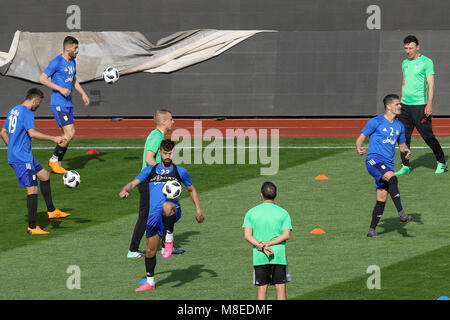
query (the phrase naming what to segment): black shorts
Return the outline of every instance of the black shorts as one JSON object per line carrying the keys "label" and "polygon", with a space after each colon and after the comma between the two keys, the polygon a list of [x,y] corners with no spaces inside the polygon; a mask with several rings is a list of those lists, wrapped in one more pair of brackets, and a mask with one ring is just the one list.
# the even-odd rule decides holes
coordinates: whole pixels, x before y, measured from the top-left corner
{"label": "black shorts", "polygon": [[254,285],[259,286],[268,285],[283,284],[291,281],[291,276],[287,265],[273,264],[268,264],[264,265],[260,265],[254,266],[253,283]]}

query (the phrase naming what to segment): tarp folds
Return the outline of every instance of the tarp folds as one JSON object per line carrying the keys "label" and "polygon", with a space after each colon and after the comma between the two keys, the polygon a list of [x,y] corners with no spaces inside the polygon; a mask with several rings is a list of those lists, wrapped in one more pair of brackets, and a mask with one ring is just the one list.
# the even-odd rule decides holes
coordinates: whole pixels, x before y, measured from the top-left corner
{"label": "tarp folds", "polygon": [[62,45],[64,37],[71,35],[78,39],[81,48],[77,57],[77,78],[80,83],[84,82],[101,79],[103,70],[109,66],[114,66],[120,71],[121,75],[139,72],[164,73],[172,72],[209,59],[222,53],[242,41],[255,34],[267,30],[229,30],[199,29],[197,30],[181,31],[159,40],[154,46],[139,32],[64,32],[36,33],[16,31],[9,52],[0,52],[0,74],[37,82],[41,73],[47,66],[50,60],[62,53]]}

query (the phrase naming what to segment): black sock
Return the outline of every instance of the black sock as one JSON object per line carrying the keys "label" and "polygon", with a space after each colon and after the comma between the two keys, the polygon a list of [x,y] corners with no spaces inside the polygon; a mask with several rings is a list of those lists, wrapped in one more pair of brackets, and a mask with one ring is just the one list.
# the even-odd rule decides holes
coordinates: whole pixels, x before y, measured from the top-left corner
{"label": "black sock", "polygon": [[62,161],[65,154],[67,150],[67,147],[62,147],[58,145],[56,145],[53,155],[57,157],[58,157],[58,161]]}
{"label": "black sock", "polygon": [[395,176],[391,177],[388,183],[389,183],[389,193],[391,197],[398,212],[399,213],[403,212],[403,208],[401,203],[399,190],[398,187],[398,181],[397,176],[393,175]]}
{"label": "black sock", "polygon": [[34,229],[36,228],[37,211],[38,203],[38,195],[36,194],[29,194],[27,197],[28,218],[28,224],[29,228]]}
{"label": "black sock", "polygon": [[156,264],[156,256],[155,256],[151,258],[145,257],[146,277],[153,277],[154,275],[155,268]]}
{"label": "black sock", "polygon": [[163,224],[164,222],[166,232],[168,232],[173,233],[174,225],[176,219],[176,215],[174,214],[170,216],[163,215]]}
{"label": "black sock", "polygon": [[55,210],[54,204],[53,204],[51,191],[50,180],[46,180],[48,181],[40,181],[40,186],[41,192],[43,196],[46,203],[47,209],[47,211],[51,212]]}
{"label": "black sock", "polygon": [[370,228],[375,229],[384,211],[385,206],[385,202],[377,201],[373,210],[372,215],[372,219],[371,223]]}

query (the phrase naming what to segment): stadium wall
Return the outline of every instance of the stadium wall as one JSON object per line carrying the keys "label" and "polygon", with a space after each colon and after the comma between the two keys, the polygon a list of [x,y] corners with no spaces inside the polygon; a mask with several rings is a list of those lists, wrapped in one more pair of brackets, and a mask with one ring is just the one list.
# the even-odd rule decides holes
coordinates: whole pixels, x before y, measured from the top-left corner
{"label": "stadium wall", "polygon": [[[404,58],[402,40],[408,34],[416,34],[421,42],[421,52],[434,60],[436,76],[436,92],[433,109],[436,116],[450,116],[450,46],[449,21],[450,2],[442,0],[429,1],[301,0],[136,0],[131,1],[2,0],[0,15],[0,51],[8,52],[15,30],[36,32],[93,31],[140,31],[153,43],[174,32],[201,28],[222,29],[253,29],[274,30],[278,32],[257,34],[215,58],[170,74],[138,73],[122,77],[117,84],[110,86],[101,81],[90,82],[83,85],[91,100],[91,107],[84,107],[78,94],[74,98],[76,117],[149,117],[158,108],[164,107],[172,110],[177,117],[302,117],[371,116],[382,112],[381,98],[388,93],[399,93],[401,85],[401,63]],[[9,77],[0,77],[0,117],[4,117],[10,108],[23,100],[24,91],[36,84]],[[46,95],[43,105],[37,113],[36,117],[49,117],[50,90],[43,88]]]}

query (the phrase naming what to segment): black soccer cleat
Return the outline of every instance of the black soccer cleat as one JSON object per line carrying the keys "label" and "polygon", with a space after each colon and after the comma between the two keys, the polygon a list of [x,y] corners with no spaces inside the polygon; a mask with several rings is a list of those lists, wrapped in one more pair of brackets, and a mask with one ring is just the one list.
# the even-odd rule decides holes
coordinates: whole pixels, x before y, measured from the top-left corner
{"label": "black soccer cleat", "polygon": [[[185,250],[179,249],[174,246],[173,245],[172,254],[181,254],[185,253]],[[161,250],[161,254],[163,254],[164,250],[164,245],[163,243]]]}
{"label": "black soccer cleat", "polygon": [[186,251],[185,250],[179,249],[174,246],[173,249],[172,254],[182,254]]}
{"label": "black soccer cleat", "polygon": [[405,214],[400,216],[400,223],[407,223],[413,220],[413,217],[412,216],[405,213]]}
{"label": "black soccer cleat", "polygon": [[375,229],[369,229],[368,234],[367,232],[367,237],[376,238],[381,238],[381,236],[380,236],[376,233]]}

